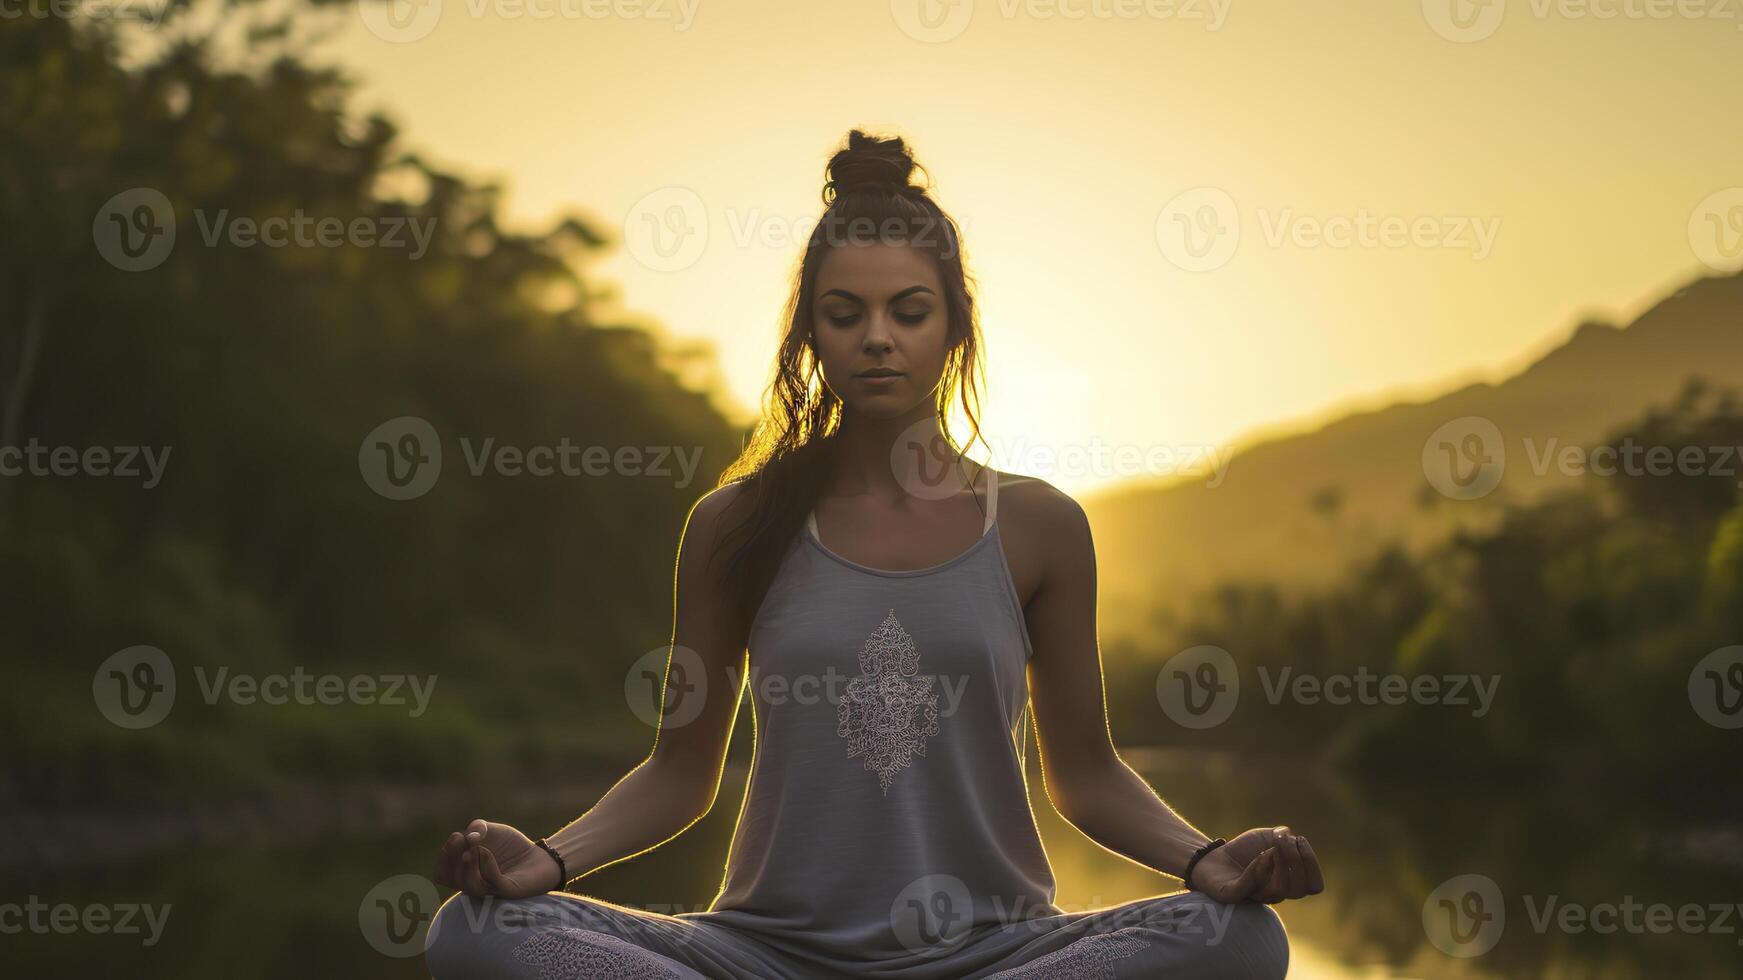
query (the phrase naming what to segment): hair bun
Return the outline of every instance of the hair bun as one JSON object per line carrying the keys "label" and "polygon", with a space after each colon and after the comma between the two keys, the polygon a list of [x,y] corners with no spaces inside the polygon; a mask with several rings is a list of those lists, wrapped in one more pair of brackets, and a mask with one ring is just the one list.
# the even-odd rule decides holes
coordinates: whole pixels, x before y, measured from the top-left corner
{"label": "hair bun", "polygon": [[925,192],[923,188],[908,183],[917,164],[901,137],[878,138],[855,128],[850,132],[846,148],[835,153],[828,163],[828,180],[823,191],[826,204],[835,196],[861,191],[881,191],[891,193]]}

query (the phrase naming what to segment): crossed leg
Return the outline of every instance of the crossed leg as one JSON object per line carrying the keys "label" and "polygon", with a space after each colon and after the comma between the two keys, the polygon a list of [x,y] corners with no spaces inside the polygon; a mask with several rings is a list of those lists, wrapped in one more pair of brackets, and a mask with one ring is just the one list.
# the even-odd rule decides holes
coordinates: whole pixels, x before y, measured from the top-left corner
{"label": "crossed leg", "polygon": [[425,964],[434,980],[716,980],[742,977],[782,977],[785,971],[721,928],[567,893],[552,893],[512,900],[456,894],[446,901],[432,918],[425,944]]}
{"label": "crossed leg", "polygon": [[[731,980],[805,980],[804,972],[728,929],[565,893],[552,893],[521,899],[478,898],[460,893],[446,901],[430,923],[425,950],[426,964],[434,980]],[[962,974],[968,980],[1147,980],[1190,977],[1196,980],[1283,980],[1289,960],[1288,939],[1280,918],[1269,905],[1251,902],[1222,904],[1199,892],[1178,892],[1099,909],[1013,922],[982,941],[1010,951],[982,970]]]}
{"label": "crossed leg", "polygon": [[1141,980],[1190,977],[1196,980],[1282,980],[1287,971],[1289,952],[1287,936],[1279,915],[1268,905],[1254,902],[1221,903],[1200,892],[1186,891],[1134,901],[1111,907],[1016,923],[1010,929],[1034,929],[1038,936],[978,976],[982,980]]}

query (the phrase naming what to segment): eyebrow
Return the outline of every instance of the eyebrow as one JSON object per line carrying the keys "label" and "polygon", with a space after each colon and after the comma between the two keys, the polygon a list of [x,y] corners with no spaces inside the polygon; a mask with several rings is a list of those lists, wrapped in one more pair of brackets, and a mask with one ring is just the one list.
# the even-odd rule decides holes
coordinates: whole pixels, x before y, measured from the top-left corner
{"label": "eyebrow", "polygon": [[[897,293],[891,297],[890,302],[895,302],[914,294],[922,292],[937,295],[925,285],[913,285]],[[822,294],[817,298],[820,300],[831,295],[837,295],[855,302],[864,303],[864,299],[844,289],[831,289]]]}

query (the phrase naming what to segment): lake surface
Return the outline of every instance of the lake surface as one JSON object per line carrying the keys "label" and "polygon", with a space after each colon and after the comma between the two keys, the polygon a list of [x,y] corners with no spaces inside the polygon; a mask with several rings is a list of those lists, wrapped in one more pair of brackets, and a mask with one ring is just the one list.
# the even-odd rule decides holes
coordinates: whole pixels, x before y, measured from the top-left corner
{"label": "lake surface", "polygon": [[[1735,977],[1743,960],[1743,840],[1738,821],[1647,822],[1590,784],[1580,797],[1547,785],[1509,792],[1436,784],[1362,794],[1327,774],[1215,756],[1127,748],[1122,752],[1170,804],[1211,836],[1230,836],[1246,828],[1286,822],[1312,839],[1326,871],[1327,893],[1278,905],[1293,941],[1292,978]],[[570,791],[567,803],[452,788],[423,806],[402,800],[376,814],[331,821],[317,807],[301,835],[262,815],[259,826],[192,827],[137,836],[97,824],[60,837],[89,842],[58,857],[56,869],[10,861],[1,946],[10,976],[246,977],[422,978],[419,925],[439,898],[426,879],[439,840],[473,815],[506,820],[536,834],[551,832],[583,811],[621,772]],[[676,912],[704,909],[718,886],[744,783],[743,766],[734,766],[711,815],[665,846],[577,882],[575,889],[626,905]],[[1179,883],[1102,849],[1060,819],[1044,801],[1031,739],[1031,801],[1059,881],[1057,903],[1071,912],[1176,890]],[[49,840],[56,829],[38,824],[32,830]]]}

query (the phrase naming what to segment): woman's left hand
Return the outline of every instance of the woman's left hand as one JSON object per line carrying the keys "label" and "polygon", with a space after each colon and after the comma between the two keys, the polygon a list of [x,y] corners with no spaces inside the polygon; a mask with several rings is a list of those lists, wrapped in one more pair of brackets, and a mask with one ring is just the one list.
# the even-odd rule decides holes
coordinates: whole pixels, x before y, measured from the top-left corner
{"label": "woman's left hand", "polygon": [[1324,890],[1324,880],[1317,858],[1305,837],[1292,833],[1286,825],[1248,830],[1204,855],[1192,869],[1193,888],[1224,904],[1249,899],[1269,904],[1319,893]]}

